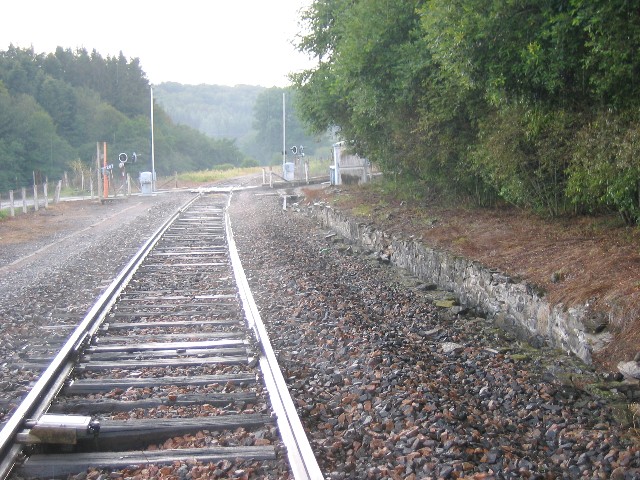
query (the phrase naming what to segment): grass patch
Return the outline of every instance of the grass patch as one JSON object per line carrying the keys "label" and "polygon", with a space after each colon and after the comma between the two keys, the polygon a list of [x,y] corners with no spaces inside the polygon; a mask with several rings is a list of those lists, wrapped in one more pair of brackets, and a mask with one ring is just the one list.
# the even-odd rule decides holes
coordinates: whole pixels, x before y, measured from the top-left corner
{"label": "grass patch", "polygon": [[455,238],[452,243],[457,246],[466,244],[470,241],[469,240],[467,236],[462,236]]}
{"label": "grass patch", "polygon": [[510,355],[510,357],[513,361],[518,362],[523,362],[531,360],[531,356],[527,354],[521,353],[515,353]]}
{"label": "grass patch", "polygon": [[438,217],[433,217],[426,215],[427,216],[412,217],[411,220],[412,224],[417,227],[426,227],[424,228],[432,227],[438,223]]}
{"label": "grass patch", "polygon": [[371,216],[373,212],[373,208],[371,205],[362,204],[355,206],[352,211],[352,212],[355,216],[362,217],[367,217],[367,218],[371,217]]}
{"label": "grass patch", "polygon": [[610,401],[616,400],[621,401],[625,399],[624,395],[616,392],[611,389],[609,385],[605,384],[595,383],[588,383],[583,386],[583,388],[585,391],[595,397]]}
{"label": "grass patch", "polygon": [[329,160],[320,158],[309,158],[309,177],[322,176],[329,176],[329,168],[332,163],[330,159]]}
{"label": "grass patch", "polygon": [[177,176],[178,181],[197,183],[203,183],[203,184],[226,180],[233,178],[251,174],[261,173],[262,169],[260,167],[238,168],[229,166],[228,168],[212,169],[203,171],[182,173]]}
{"label": "grass patch", "polygon": [[80,195],[83,193],[80,189],[72,187],[63,187],[65,188],[61,188],[60,195],[60,197],[68,197],[73,196]]}

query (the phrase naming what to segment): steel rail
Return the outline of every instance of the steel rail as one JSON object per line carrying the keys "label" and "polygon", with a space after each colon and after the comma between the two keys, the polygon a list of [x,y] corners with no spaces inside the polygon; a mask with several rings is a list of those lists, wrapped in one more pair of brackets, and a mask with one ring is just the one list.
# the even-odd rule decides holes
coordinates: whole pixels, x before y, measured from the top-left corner
{"label": "steel rail", "polygon": [[320,480],[324,478],[311,447],[280,369],[267,332],[256,305],[240,260],[233,235],[230,217],[228,212],[233,192],[231,190],[225,210],[225,220],[229,253],[247,322],[254,331],[262,351],[259,362],[277,420],[279,431],[286,448],[289,461],[292,471],[296,480]]}
{"label": "steel rail", "polygon": [[122,291],[140,265],[165,232],[176,220],[200,195],[196,195],[173,213],[168,219],[144,244],[110,284],[71,335],[59,352],[54,358],[27,395],[14,412],[0,432],[0,478],[6,479],[20,455],[22,448],[15,445],[15,437],[24,426],[26,421],[37,417],[45,411],[55,395],[62,387],[82,346],[88,342],[95,333]]}

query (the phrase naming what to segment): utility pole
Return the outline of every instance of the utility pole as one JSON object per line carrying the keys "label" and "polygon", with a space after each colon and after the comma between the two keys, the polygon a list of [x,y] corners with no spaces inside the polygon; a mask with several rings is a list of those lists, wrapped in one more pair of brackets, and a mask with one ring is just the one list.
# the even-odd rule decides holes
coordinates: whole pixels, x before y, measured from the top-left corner
{"label": "utility pole", "polygon": [[155,193],[156,187],[155,163],[154,152],[154,109],[153,90],[150,86],[150,116],[151,138],[151,171],[152,169],[151,191]]}
{"label": "utility pole", "polygon": [[282,121],[283,128],[282,137],[283,142],[282,145],[283,159],[283,163],[282,168],[283,176],[285,176],[286,151],[286,130],[285,99],[285,92],[283,92],[282,97],[282,116],[283,114]]}

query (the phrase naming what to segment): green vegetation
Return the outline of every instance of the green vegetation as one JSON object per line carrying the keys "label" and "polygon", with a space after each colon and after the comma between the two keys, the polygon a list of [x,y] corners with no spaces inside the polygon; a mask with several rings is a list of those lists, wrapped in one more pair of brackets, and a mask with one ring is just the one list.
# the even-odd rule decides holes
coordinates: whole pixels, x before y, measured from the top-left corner
{"label": "green vegetation", "polygon": [[233,87],[213,85],[184,85],[173,83],[164,83],[154,88],[154,95],[174,122],[189,126],[215,139],[227,138],[235,140],[240,150],[256,164],[269,165],[282,163],[282,106],[283,93],[285,98],[287,149],[293,145],[304,146],[306,154],[314,155],[331,144],[324,131],[319,135],[312,135],[305,131],[304,126],[298,118],[294,103],[296,91],[290,88],[266,88],[257,86],[239,85]]}
{"label": "green vegetation", "polygon": [[[74,51],[57,48],[55,53],[37,54],[31,49],[10,48],[0,53],[0,192],[31,185],[34,173],[37,181],[61,179],[64,171],[71,170],[76,174],[95,168],[96,142],[108,142],[108,163],[117,164],[118,153],[138,153],[138,162],[127,164],[127,170],[135,179],[139,172],[150,170],[150,87],[138,59],[127,60],[122,53],[117,57],[102,58],[95,50],[90,53],[83,49]],[[155,103],[154,110],[155,167],[159,176],[192,170],[204,170],[222,164],[242,165],[248,160],[231,138],[211,138],[193,128],[177,124]]]}
{"label": "green vegetation", "polygon": [[166,82],[154,87],[154,96],[157,101],[176,123],[189,126],[200,131],[213,138],[235,138],[240,145],[250,133],[253,120],[254,106],[258,97],[265,91],[265,87],[244,85],[238,85],[234,87],[215,85],[187,85],[171,82]]}
{"label": "green vegetation", "polygon": [[635,3],[624,0],[525,0],[512,2],[469,0],[370,0],[362,3],[348,0],[315,0],[303,15],[307,28],[297,47],[318,60],[315,67],[291,77],[298,90],[296,104],[300,115],[316,133],[334,129],[353,144],[353,149],[401,182],[417,183],[427,198],[433,195],[485,205],[508,203],[551,216],[579,213],[616,212],[630,225],[640,222],[640,65],[640,11]]}
{"label": "green vegetation", "polygon": [[224,168],[217,168],[204,171],[180,173],[177,177],[178,181],[198,183],[207,184],[219,181],[261,172],[261,168],[257,167],[247,168],[238,168],[228,165]]}
{"label": "green vegetation", "polygon": [[328,176],[329,172],[329,169],[332,164],[332,160],[329,154],[322,156],[317,155],[322,153],[317,149],[315,156],[307,156],[306,158],[308,162],[308,173],[310,177]]}
{"label": "green vegetation", "polygon": [[[96,51],[56,49],[55,53],[43,54],[10,46],[7,51],[0,52],[0,192],[31,185],[35,174],[36,183],[61,179],[64,172],[69,172],[73,186],[78,189],[96,167],[96,142],[107,142],[108,163],[117,169],[119,153],[137,153],[137,161],[126,165],[127,172],[136,179],[141,171],[151,171],[150,140],[150,87],[138,59],[126,59],[122,53],[117,57],[102,58]],[[165,83],[154,87],[154,124],[155,166],[158,177],[165,177],[184,172],[280,164],[282,160],[282,98],[286,100],[286,125],[288,146],[304,146],[308,156],[328,151],[331,142],[325,132],[318,135],[309,134],[298,119],[294,105],[295,91],[290,88],[267,88],[243,85],[232,87]]]}
{"label": "green vegetation", "polygon": [[355,216],[358,217],[363,217],[367,218],[371,216],[374,210],[372,205],[360,204],[353,208],[351,213]]}

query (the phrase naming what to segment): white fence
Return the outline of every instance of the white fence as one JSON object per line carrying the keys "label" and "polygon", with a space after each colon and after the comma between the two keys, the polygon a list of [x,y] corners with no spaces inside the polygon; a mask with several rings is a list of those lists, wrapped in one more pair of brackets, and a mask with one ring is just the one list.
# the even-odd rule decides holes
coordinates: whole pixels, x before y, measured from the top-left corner
{"label": "white fence", "polygon": [[[63,187],[73,189],[73,198],[85,198],[94,199],[103,197],[103,185],[99,182],[106,179],[102,175],[100,180],[96,180],[95,173],[79,173],[70,183],[66,171],[63,178],[54,183],[54,191],[50,192],[50,185],[48,181],[38,184],[34,182],[33,186],[21,188],[4,193],[0,193],[0,211],[8,210],[10,216],[14,216],[22,210],[22,214],[31,211],[37,211],[41,208],[48,208],[50,202],[57,204],[60,200],[61,192]],[[111,196],[126,195],[131,195],[131,179],[128,173],[122,182],[117,182],[112,176],[107,176],[106,180]]]}
{"label": "white fence", "polygon": [[62,186],[62,179],[56,183],[52,198],[50,198],[49,191],[49,183],[45,182],[41,185],[34,184],[31,188],[23,187],[18,191],[11,190],[5,195],[0,195],[0,210],[8,209],[11,217],[15,216],[17,211],[21,209],[24,214],[31,210],[37,211],[41,208],[48,208],[49,202],[58,203],[60,200],[60,194]]}

